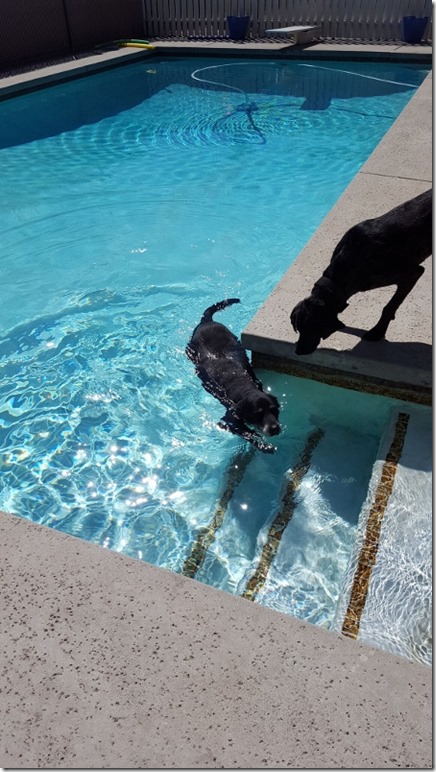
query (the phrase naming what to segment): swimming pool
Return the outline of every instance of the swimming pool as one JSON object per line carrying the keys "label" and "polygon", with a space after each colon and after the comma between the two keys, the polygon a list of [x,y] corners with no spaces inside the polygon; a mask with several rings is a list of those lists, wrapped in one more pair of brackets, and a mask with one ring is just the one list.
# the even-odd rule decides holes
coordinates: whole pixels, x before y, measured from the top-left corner
{"label": "swimming pool", "polygon": [[[251,452],[236,439],[216,428],[223,408],[202,389],[183,350],[206,305],[229,296],[241,296],[241,305],[221,313],[220,320],[240,332],[412,95],[429,69],[410,65],[162,59],[158,58],[2,102],[0,140],[3,173],[1,224],[3,240],[0,333],[1,368],[0,439],[3,462],[0,507],[107,547],[170,569],[325,626],[331,625],[378,446],[394,403],[267,372],[259,375],[281,401],[282,430],[274,457]],[[259,569],[259,558],[295,470],[300,470],[290,517],[266,576]]]}

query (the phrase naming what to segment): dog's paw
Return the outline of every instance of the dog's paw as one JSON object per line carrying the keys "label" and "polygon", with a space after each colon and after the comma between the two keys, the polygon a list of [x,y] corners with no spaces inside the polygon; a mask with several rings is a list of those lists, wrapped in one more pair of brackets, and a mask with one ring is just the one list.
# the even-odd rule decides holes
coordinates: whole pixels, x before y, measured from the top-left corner
{"label": "dog's paw", "polygon": [[277,448],[273,445],[268,443],[258,442],[260,443],[255,443],[256,447],[261,451],[268,454],[272,454],[276,452]]}
{"label": "dog's paw", "polygon": [[276,447],[270,443],[266,443],[258,434],[247,427],[243,422],[231,420],[229,422],[225,417],[219,421],[217,425],[219,428],[232,433],[242,438],[247,441],[262,452],[270,454],[274,453],[276,451]]}

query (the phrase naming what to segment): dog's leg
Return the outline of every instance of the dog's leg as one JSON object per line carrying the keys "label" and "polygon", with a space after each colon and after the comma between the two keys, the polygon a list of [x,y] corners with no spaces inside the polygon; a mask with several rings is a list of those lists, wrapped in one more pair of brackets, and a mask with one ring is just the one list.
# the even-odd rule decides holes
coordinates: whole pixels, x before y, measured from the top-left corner
{"label": "dog's leg", "polygon": [[397,289],[391,300],[386,305],[383,310],[380,318],[377,324],[363,336],[365,340],[378,341],[384,337],[388,328],[390,322],[395,318],[395,314],[399,307],[415,285],[424,272],[423,266],[417,266],[413,273],[409,274],[406,279],[398,280]]}
{"label": "dog's leg", "polygon": [[228,411],[219,422],[218,426],[223,429],[243,438],[264,453],[274,453],[276,449],[274,445],[264,442],[255,432],[251,430],[240,420],[236,419],[230,411]]}
{"label": "dog's leg", "polygon": [[261,382],[257,376],[250,361],[248,359],[248,364],[246,365],[248,373],[249,373],[257,387],[259,389],[263,392],[263,386]]}

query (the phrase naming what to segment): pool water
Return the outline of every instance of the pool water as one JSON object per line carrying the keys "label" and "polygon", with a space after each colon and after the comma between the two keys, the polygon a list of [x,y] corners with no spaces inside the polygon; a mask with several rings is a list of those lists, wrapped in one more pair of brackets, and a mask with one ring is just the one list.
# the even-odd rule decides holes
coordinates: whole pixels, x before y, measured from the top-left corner
{"label": "pool water", "polygon": [[[259,376],[280,399],[283,430],[273,456],[250,451],[239,439],[216,428],[224,409],[202,387],[183,350],[205,307],[226,297],[241,297],[241,304],[219,313],[219,319],[239,334],[421,83],[429,68],[396,64],[151,58],[146,61],[0,102],[0,225],[2,236],[0,307],[0,508],[244,596],[254,582],[256,601],[327,627],[331,624],[378,446],[393,403],[266,371]],[[319,432],[292,499],[292,512],[272,561],[258,583],[259,558],[292,476],[313,433]],[[205,549],[195,547],[197,538],[219,511],[219,523]]]}

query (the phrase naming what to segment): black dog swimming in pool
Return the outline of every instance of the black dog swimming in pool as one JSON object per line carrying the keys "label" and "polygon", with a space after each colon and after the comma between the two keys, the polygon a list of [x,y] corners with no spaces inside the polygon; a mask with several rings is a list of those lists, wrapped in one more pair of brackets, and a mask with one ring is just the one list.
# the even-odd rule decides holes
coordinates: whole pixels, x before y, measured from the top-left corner
{"label": "black dog swimming in pool", "polygon": [[245,350],[236,336],[224,325],[213,320],[214,314],[232,304],[239,303],[240,299],[230,298],[215,304],[205,310],[200,322],[194,330],[186,349],[187,356],[193,363],[205,389],[220,401],[228,410],[219,423],[220,427],[242,437],[264,452],[271,453],[275,450],[274,446],[264,442],[258,434],[247,426],[247,423],[269,436],[277,435],[281,430],[278,419],[279,413],[279,404],[275,396],[265,392],[249,361]]}
{"label": "black dog swimming in pool", "polygon": [[395,313],[425,270],[420,264],[432,253],[432,188],[414,198],[405,202],[379,217],[361,222],[349,229],[336,246],[329,265],[313,287],[310,295],[295,306],[290,316],[293,329],[300,334],[295,350],[296,355],[312,354],[322,340],[345,326],[336,316],[348,306],[348,299],[356,293],[391,285],[397,285],[397,290],[385,307],[377,324],[364,335],[365,340],[378,341],[384,337],[390,322],[395,318]]}

